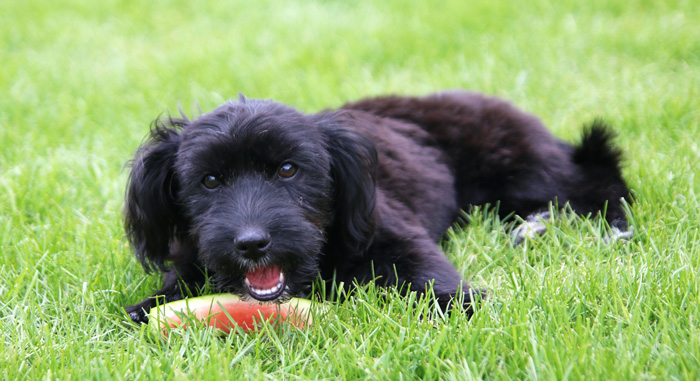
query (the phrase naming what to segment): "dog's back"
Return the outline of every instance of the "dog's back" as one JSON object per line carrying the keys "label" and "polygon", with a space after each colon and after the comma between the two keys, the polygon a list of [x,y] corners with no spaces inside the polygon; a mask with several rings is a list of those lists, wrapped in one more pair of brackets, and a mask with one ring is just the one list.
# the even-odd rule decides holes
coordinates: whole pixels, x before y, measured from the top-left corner
{"label": "dog's back", "polygon": [[459,207],[463,209],[482,204],[498,205],[502,218],[511,214],[526,216],[547,210],[549,202],[554,202],[561,208],[567,203],[580,214],[604,212],[608,222],[615,227],[623,230],[627,227],[620,198],[630,200],[629,191],[621,175],[620,164],[621,152],[612,145],[613,134],[603,121],[597,120],[585,128],[582,141],[577,147],[555,138],[537,117],[524,112],[504,100],[471,92],[451,91],[422,97],[405,97],[391,96],[365,99],[344,105],[343,109],[361,111],[418,125],[430,135],[430,143],[444,152],[444,157],[453,173]]}

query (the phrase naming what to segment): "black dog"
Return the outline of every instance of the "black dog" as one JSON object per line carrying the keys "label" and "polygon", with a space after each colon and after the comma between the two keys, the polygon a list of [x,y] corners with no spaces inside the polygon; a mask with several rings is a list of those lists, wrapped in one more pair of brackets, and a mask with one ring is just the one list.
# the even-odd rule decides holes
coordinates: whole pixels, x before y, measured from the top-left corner
{"label": "black dog", "polygon": [[[248,296],[261,301],[275,301],[305,293],[317,277],[348,285],[356,281],[403,286],[405,291],[423,293],[431,282],[439,306],[446,309],[457,300],[463,301],[468,314],[477,291],[470,289],[437,246],[443,232],[460,217],[460,211],[482,204],[498,205],[500,216],[518,215],[526,218],[526,225],[514,231],[516,241],[528,235],[552,202],[584,215],[602,213],[618,236],[629,234],[621,200],[630,196],[620,173],[620,152],[611,145],[611,132],[598,120],[586,129],[581,144],[573,146],[554,138],[538,119],[501,100],[464,92],[448,92],[422,97],[379,97],[347,104],[340,109],[308,115],[276,102],[241,98],[238,102],[229,102],[195,120],[157,120],[148,140],[136,153],[126,195],[125,224],[127,235],[144,269],[165,271],[163,288],[155,293],[169,302],[197,293],[208,278],[217,290]],[[146,311],[157,303],[154,297],[126,309],[134,321],[147,322]]]}

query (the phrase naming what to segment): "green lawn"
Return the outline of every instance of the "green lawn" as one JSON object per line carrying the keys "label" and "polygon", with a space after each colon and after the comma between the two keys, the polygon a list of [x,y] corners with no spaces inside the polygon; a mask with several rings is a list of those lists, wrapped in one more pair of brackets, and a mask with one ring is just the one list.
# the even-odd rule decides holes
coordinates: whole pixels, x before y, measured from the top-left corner
{"label": "green lawn", "polygon": [[[4,379],[262,379],[266,378],[489,379],[696,379],[700,378],[700,185],[696,176],[700,162],[700,7],[692,0],[508,1],[504,0],[384,1],[184,1],[0,0],[0,376]],[[470,321],[457,314],[445,319],[422,320],[400,297],[380,304],[382,290],[364,289],[348,303],[332,304],[312,327],[217,338],[207,330],[191,330],[163,341],[127,321],[121,306],[141,300],[159,285],[158,276],[145,276],[123,237],[121,214],[126,173],[122,168],[147,133],[150,122],[163,112],[177,114],[178,103],[188,113],[210,109],[241,92],[250,97],[273,98],[310,112],[363,96],[387,93],[420,94],[447,88],[464,88],[499,95],[540,116],[557,136],[575,141],[582,124],[598,116],[608,119],[620,133],[618,143],[626,152],[625,176],[638,200],[632,207],[635,236],[629,243],[602,244],[599,221],[565,221],[554,224],[542,238],[513,248],[501,223],[480,212],[468,228],[454,231],[444,249],[469,281],[490,291],[491,297]]]}

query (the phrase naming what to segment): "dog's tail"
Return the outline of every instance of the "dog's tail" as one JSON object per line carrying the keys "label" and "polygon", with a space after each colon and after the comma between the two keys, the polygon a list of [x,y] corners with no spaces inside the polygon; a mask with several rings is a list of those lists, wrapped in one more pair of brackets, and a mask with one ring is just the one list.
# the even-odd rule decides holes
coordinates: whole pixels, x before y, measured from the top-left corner
{"label": "dog's tail", "polygon": [[616,135],[605,121],[601,119],[596,119],[585,127],[581,143],[575,147],[572,156],[572,161],[576,164],[588,168],[595,168],[611,170],[618,174],[621,170],[620,165],[622,157],[622,151],[612,143]]}

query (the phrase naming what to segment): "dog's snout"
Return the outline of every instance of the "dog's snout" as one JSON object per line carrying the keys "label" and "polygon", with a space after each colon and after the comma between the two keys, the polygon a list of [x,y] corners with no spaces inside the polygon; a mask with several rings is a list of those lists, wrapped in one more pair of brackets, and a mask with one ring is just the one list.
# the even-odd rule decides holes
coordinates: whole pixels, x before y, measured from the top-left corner
{"label": "dog's snout", "polygon": [[250,228],[241,232],[234,240],[234,245],[236,249],[240,254],[249,259],[258,259],[266,254],[267,250],[270,245],[271,238],[269,233],[263,229],[259,228]]}

